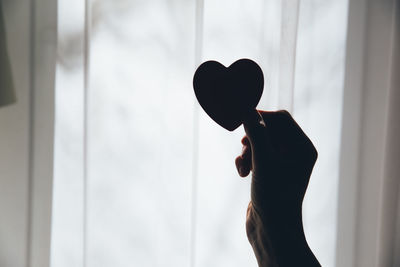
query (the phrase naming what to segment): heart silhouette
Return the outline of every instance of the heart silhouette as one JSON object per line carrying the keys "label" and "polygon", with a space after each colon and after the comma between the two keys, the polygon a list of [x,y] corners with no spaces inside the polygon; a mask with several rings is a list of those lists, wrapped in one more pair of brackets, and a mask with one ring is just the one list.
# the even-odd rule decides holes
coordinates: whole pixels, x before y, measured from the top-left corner
{"label": "heart silhouette", "polygon": [[193,81],[193,85],[196,97],[201,106],[204,110],[214,121],[227,130],[232,131],[239,127],[248,113],[255,109],[262,95],[264,82],[262,69],[255,62],[249,59],[240,59],[227,67],[216,61],[207,61],[201,64],[197,69],[194,75]]}

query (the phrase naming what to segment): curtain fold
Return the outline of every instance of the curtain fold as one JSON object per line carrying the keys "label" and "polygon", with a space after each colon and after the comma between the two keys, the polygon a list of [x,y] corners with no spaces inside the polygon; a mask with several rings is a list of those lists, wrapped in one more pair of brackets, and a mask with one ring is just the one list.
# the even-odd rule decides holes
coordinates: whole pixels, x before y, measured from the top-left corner
{"label": "curtain fold", "polygon": [[281,3],[281,35],[280,42],[279,65],[279,97],[278,108],[287,110],[291,113],[293,112],[294,100],[294,96],[296,65],[296,54],[298,34],[298,29],[300,5],[301,0],[283,0]]}

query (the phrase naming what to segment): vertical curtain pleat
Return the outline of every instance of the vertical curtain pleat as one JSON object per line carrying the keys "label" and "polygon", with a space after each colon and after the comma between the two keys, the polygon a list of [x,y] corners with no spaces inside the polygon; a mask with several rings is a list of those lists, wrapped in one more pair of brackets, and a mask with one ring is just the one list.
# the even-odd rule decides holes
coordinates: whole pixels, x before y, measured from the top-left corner
{"label": "vertical curtain pleat", "polygon": [[300,0],[281,0],[281,35],[280,42],[279,65],[279,102],[278,107],[281,109],[285,109],[293,113],[294,86],[295,78],[296,57],[297,37],[300,4]]}
{"label": "vertical curtain pleat", "polygon": [[[87,176],[87,154],[88,150],[83,139],[90,131],[85,130],[88,106],[85,102],[88,98],[87,79],[88,59],[83,58],[89,54],[85,52],[85,35],[87,31],[85,27],[85,13],[90,9],[85,9],[86,1],[78,0],[57,0],[58,8],[58,35],[56,77],[56,121],[54,147],[54,184],[52,228],[52,242],[51,263],[52,267],[71,266],[83,267],[87,256],[88,248],[86,243],[88,231],[87,217],[91,215],[90,211],[84,212],[87,207],[87,198],[90,194],[85,193],[89,188],[85,184]],[[83,66],[86,59],[86,68]]]}
{"label": "vertical curtain pleat", "polygon": [[[198,187],[198,171],[199,149],[199,107],[195,98],[193,104],[193,139],[192,150],[192,177],[191,184],[192,182],[191,193],[191,206],[190,239],[190,243],[189,266],[192,267],[196,266],[196,251],[197,219],[197,209]],[[202,56],[203,30],[204,8],[204,0],[196,0],[195,11],[195,26],[194,63],[196,68],[201,64]]]}
{"label": "vertical curtain pleat", "polygon": [[89,226],[88,228],[89,208],[88,198],[89,174],[88,158],[89,146],[88,134],[89,126],[89,106],[90,64],[90,51],[91,43],[90,45],[91,4],[91,0],[84,0],[84,22],[83,45],[83,91],[83,141],[82,146],[83,160],[82,165],[83,191],[82,228],[82,266],[85,267],[89,266],[87,254],[89,248],[88,245],[88,236]]}

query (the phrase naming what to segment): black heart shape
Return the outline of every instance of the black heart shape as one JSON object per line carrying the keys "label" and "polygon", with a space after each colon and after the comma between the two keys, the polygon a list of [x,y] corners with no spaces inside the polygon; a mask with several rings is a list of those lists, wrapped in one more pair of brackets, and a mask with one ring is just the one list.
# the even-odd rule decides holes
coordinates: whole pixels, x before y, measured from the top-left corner
{"label": "black heart shape", "polygon": [[206,113],[216,122],[221,126],[230,131],[234,130],[242,124],[243,120],[248,113],[255,109],[262,95],[264,82],[262,69],[255,62],[249,59],[239,59],[227,68],[217,61],[207,61],[201,64],[197,69],[194,75],[193,81],[193,85],[196,97],[198,101]]}

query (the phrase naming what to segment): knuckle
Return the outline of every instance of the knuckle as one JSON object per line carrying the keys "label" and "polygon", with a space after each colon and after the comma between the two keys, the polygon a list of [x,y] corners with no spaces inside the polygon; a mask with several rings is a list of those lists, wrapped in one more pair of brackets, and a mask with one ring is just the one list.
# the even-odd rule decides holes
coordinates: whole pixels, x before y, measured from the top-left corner
{"label": "knuckle", "polygon": [[292,118],[291,114],[286,110],[280,110],[276,112],[278,113],[276,114],[278,114],[283,117],[290,118]]}

